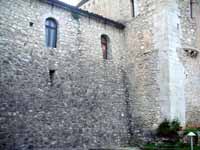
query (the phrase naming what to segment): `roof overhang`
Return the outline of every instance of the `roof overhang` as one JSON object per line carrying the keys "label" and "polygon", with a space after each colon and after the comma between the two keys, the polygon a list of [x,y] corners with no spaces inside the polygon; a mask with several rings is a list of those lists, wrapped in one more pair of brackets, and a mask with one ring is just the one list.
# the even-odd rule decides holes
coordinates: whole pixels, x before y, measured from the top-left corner
{"label": "roof overhang", "polygon": [[115,21],[104,17],[100,15],[89,12],[78,8],[57,0],[41,0],[39,1],[44,2],[48,4],[56,7],[61,8],[65,10],[69,11],[75,14],[77,14],[81,16],[87,17],[89,18],[105,24],[115,27],[119,29],[124,29],[125,27],[125,25],[121,23]]}

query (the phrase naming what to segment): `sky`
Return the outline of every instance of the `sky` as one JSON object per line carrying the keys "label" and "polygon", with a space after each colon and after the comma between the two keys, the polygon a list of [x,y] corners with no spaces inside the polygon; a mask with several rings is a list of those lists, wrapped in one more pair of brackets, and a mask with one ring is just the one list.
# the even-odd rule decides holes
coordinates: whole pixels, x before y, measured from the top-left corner
{"label": "sky", "polygon": [[65,2],[71,5],[75,5],[74,6],[81,0],[59,0]]}

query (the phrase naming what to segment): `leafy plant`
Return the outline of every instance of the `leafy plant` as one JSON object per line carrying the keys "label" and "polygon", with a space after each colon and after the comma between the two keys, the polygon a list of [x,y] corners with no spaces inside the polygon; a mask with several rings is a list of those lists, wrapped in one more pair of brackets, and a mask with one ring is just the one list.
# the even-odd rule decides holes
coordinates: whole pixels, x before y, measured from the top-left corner
{"label": "leafy plant", "polygon": [[170,125],[171,132],[176,133],[178,132],[176,131],[179,131],[181,127],[180,122],[176,119],[172,121]]}
{"label": "leafy plant", "polygon": [[179,137],[178,132],[181,127],[180,124],[181,123],[177,120],[170,121],[166,119],[159,125],[159,126],[157,130],[157,135],[158,137],[162,137],[168,139],[168,141],[170,141],[175,142],[179,140]]}
{"label": "leafy plant", "polygon": [[170,132],[170,121],[166,119],[159,125],[159,126],[157,130],[157,135],[161,137],[168,137]]}

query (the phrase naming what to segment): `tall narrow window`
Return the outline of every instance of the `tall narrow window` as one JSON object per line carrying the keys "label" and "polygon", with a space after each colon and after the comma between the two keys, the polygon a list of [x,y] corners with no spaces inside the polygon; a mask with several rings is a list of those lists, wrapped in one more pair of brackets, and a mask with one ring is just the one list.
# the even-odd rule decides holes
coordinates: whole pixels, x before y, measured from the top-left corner
{"label": "tall narrow window", "polygon": [[53,86],[55,73],[55,70],[49,70],[49,74],[50,82],[51,86]]}
{"label": "tall narrow window", "polygon": [[193,18],[193,0],[190,0],[190,17]]}
{"label": "tall narrow window", "polygon": [[50,48],[56,48],[57,38],[57,25],[56,21],[52,18],[48,18],[48,20],[47,18],[45,24],[46,40],[46,46]]}
{"label": "tall narrow window", "polygon": [[110,43],[109,37],[106,35],[101,35],[101,46],[104,60],[105,59],[107,59],[111,57],[111,51],[109,45],[109,41]]}
{"label": "tall narrow window", "polygon": [[107,35],[103,34],[101,36],[101,46],[103,57],[103,59],[111,59],[112,58],[112,54],[110,42],[110,39]]}
{"label": "tall narrow window", "polygon": [[197,4],[198,2],[199,4],[199,0],[190,0],[190,16],[191,18],[195,18],[196,17],[196,13],[197,9],[196,10]]}
{"label": "tall narrow window", "polygon": [[132,13],[132,17],[135,17],[135,1],[133,0],[131,0]]}

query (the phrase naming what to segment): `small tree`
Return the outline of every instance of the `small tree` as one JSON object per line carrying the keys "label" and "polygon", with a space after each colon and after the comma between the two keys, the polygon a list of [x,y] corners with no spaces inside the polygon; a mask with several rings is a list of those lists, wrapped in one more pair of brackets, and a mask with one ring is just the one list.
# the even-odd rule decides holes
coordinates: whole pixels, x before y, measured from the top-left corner
{"label": "small tree", "polygon": [[178,120],[174,120],[170,122],[169,120],[165,119],[159,126],[157,129],[157,136],[159,137],[166,138],[168,141],[175,142],[179,140],[179,137],[178,132],[180,128],[181,128],[180,123]]}

